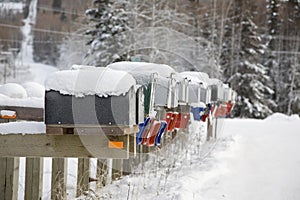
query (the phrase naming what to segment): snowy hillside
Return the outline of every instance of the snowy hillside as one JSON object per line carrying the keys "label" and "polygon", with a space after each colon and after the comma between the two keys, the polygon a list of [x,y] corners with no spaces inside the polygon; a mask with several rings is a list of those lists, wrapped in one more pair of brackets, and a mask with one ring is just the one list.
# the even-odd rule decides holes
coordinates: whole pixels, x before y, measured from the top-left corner
{"label": "snowy hillside", "polygon": [[[274,200],[291,199],[300,199],[300,148],[299,144],[300,140],[300,120],[298,116],[293,116],[289,117],[281,114],[275,114],[264,120],[238,119],[226,119],[224,122],[223,130],[217,141],[201,147],[201,152],[197,154],[197,147],[195,143],[188,144],[189,148],[186,157],[182,157],[182,155],[174,153],[172,158],[175,162],[174,166],[165,165],[167,168],[158,168],[157,172],[151,170],[154,166],[145,169],[143,173],[131,175],[97,192],[102,199],[174,199],[191,200],[195,199],[216,200],[220,199],[239,200],[263,200],[270,199]],[[169,161],[165,158],[166,160],[160,159],[161,163]]]}

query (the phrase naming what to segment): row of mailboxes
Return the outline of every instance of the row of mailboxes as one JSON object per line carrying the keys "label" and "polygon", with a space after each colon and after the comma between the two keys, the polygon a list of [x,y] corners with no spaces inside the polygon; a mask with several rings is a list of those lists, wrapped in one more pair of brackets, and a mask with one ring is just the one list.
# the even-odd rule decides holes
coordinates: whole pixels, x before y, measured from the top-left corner
{"label": "row of mailboxes", "polygon": [[[48,78],[46,83],[45,106],[45,122],[47,126],[47,134],[51,127],[66,133],[79,134],[99,133],[100,128],[104,134],[108,135],[109,142],[113,140],[115,136],[118,136],[118,142],[123,142],[127,144],[122,147],[123,150],[129,146],[127,138],[128,134],[136,134],[137,144],[142,144],[147,146],[160,145],[160,141],[164,132],[172,132],[176,129],[186,129],[190,118],[190,112],[194,113],[194,119],[203,119],[203,115],[207,113],[207,105],[217,101],[233,100],[236,93],[226,86],[220,81],[209,79],[206,73],[193,72],[194,77],[183,73],[178,73],[168,66],[164,65],[145,63],[120,62],[114,63],[105,68],[98,68],[87,66],[79,67],[78,69],[56,72]],[[82,132],[78,132],[78,126]],[[108,144],[107,148],[111,148]]]}
{"label": "row of mailboxes", "polygon": [[[210,103],[232,101],[236,99],[236,93],[227,85],[216,79],[209,79],[207,74],[198,72],[176,74],[174,70],[170,69],[166,66],[157,64],[120,62],[109,66],[112,71],[120,70],[125,71],[136,81],[135,85],[131,85],[131,87],[124,95],[99,96],[95,94],[88,94],[83,97],[77,97],[71,93],[65,94],[57,89],[51,87],[46,91],[45,100],[45,120],[46,124],[54,124],[58,125],[65,124],[86,124],[121,125],[127,125],[136,124],[144,121],[144,117],[154,111],[161,107],[168,109],[174,109],[181,105],[190,105],[196,107],[201,103],[202,106]],[[68,84],[71,76],[67,73],[65,78],[60,78],[61,85]],[[96,74],[92,71],[86,70],[81,73],[83,79],[85,74]],[[57,72],[58,77],[67,72]],[[97,69],[100,75],[105,69]],[[145,66],[151,67],[152,70],[145,70]],[[75,81],[79,80],[81,76],[77,76]],[[96,79],[94,84],[99,84]],[[79,91],[82,86],[78,85]],[[69,73],[74,74],[71,70]]]}

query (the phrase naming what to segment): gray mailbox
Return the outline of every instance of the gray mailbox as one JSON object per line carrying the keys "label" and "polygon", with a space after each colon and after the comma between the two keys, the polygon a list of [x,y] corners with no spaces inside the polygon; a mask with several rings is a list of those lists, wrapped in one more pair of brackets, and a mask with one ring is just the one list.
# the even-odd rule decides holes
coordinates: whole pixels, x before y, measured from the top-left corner
{"label": "gray mailbox", "polygon": [[116,70],[125,71],[132,75],[136,81],[138,85],[144,88],[144,102],[145,114],[149,114],[154,108],[158,106],[165,107],[173,107],[178,104],[177,95],[177,89],[173,79],[171,75],[176,73],[174,69],[169,66],[161,64],[148,63],[142,62],[118,62],[116,63],[112,63],[106,67]]}
{"label": "gray mailbox", "polygon": [[211,101],[214,102],[220,101],[224,101],[224,88],[223,84],[220,80],[216,79],[211,79],[210,78],[209,87],[211,91]]}
{"label": "gray mailbox", "polygon": [[93,125],[132,125],[136,123],[136,116],[135,111],[136,107],[135,102],[136,97],[135,88],[135,81],[132,76],[127,73],[104,68],[84,67],[82,69],[61,71],[53,73],[48,78],[46,82],[45,107],[45,123],[48,125],[72,125],[76,124]]}

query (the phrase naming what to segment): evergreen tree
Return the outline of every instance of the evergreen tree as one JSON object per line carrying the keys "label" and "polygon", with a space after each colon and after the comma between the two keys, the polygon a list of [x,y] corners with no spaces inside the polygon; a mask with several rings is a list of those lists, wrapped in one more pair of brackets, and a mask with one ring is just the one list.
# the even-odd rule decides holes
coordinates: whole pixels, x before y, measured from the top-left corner
{"label": "evergreen tree", "polygon": [[122,2],[111,2],[108,0],[95,0],[94,3],[97,8],[90,9],[86,11],[86,14],[94,25],[94,28],[87,31],[86,32],[87,35],[91,35],[92,39],[87,43],[91,48],[87,55],[86,60],[87,64],[91,64],[97,66],[105,66],[113,62],[123,60],[127,60],[128,56],[125,51],[120,54],[120,49],[126,48],[126,35],[125,33],[128,29],[127,22],[128,24],[128,18],[124,9],[125,6],[122,6]]}
{"label": "evergreen tree", "polygon": [[[280,20],[278,20],[279,16],[279,7],[280,5],[278,0],[266,0],[267,4],[267,13],[268,15],[267,20],[268,30],[267,37],[264,38],[266,41],[268,49],[267,54],[265,57],[265,64],[268,68],[268,74],[271,78],[272,80],[272,84],[271,86],[275,92],[274,91],[274,95],[271,97],[275,102],[277,98],[277,91],[278,85],[276,80],[278,80],[280,75],[278,72],[278,67],[279,63],[277,61],[276,57],[276,53],[275,53],[278,48],[278,40],[276,40],[280,27]],[[271,109],[276,111],[277,109],[277,105]]]}
{"label": "evergreen tree", "polygon": [[275,92],[269,87],[270,83],[270,78],[267,74],[267,68],[261,64],[263,55],[265,51],[266,47],[262,43],[262,39],[257,31],[258,27],[256,25],[252,20],[252,14],[250,8],[250,1],[243,1],[243,14],[241,24],[241,35],[240,54],[240,58],[239,63],[234,74],[228,79],[234,89],[238,92],[240,99],[236,106],[235,113],[239,117],[262,118],[267,116],[272,113],[272,111],[269,106],[273,104],[273,101],[267,98]]}
{"label": "evergreen tree", "polygon": [[277,42],[279,44],[277,58],[278,56],[278,67],[277,71],[278,75],[276,78],[276,101],[278,105],[277,111],[288,114],[292,114],[291,105],[293,97],[293,91],[296,90],[295,85],[295,73],[297,73],[297,52],[299,52],[299,38],[296,36],[299,36],[300,18],[299,5],[297,1],[290,1],[288,2],[282,2],[280,8],[280,17],[282,22],[280,28],[280,30]]}

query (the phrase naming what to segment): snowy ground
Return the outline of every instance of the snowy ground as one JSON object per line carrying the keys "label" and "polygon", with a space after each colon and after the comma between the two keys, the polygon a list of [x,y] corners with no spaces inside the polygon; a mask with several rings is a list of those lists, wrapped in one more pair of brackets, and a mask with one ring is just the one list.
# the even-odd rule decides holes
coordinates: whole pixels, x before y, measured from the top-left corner
{"label": "snowy ground", "polygon": [[[161,169],[161,172],[152,172],[146,168],[145,173],[128,176],[120,180],[98,192],[99,196],[104,199],[179,199],[186,200],[195,199],[216,200],[220,199],[239,200],[264,200],[268,199],[277,200],[290,200],[300,199],[300,120],[298,116],[287,117],[281,114],[275,114],[265,120],[233,119],[226,119],[224,123],[223,130],[218,140],[214,143],[210,143],[202,147],[201,153],[197,155],[197,151],[190,149],[188,155],[184,158],[177,156],[181,154],[173,154],[176,163],[167,170]],[[196,147],[192,144],[192,148]]]}
{"label": "snowy ground", "polygon": [[[120,180],[96,192],[101,199],[166,199],[191,200],[195,199],[216,200],[220,199],[239,200],[264,200],[268,199],[277,200],[293,200],[300,199],[300,118],[296,115],[290,117],[282,114],[275,114],[264,120],[242,119],[225,119],[217,140],[202,145],[200,141],[205,139],[205,125],[193,124],[188,138],[181,135],[181,139],[174,143],[169,145],[150,157],[150,162],[136,169],[135,173]],[[44,132],[44,127],[43,123],[29,122],[15,122],[6,124],[1,124],[0,129],[1,134],[23,131],[28,131],[25,133]],[[70,159],[68,169],[68,199],[74,199],[76,185],[77,159]],[[51,159],[45,159],[44,162],[43,199],[50,199],[51,167]],[[24,158],[20,164],[20,176],[19,199],[23,199],[24,191]]]}

